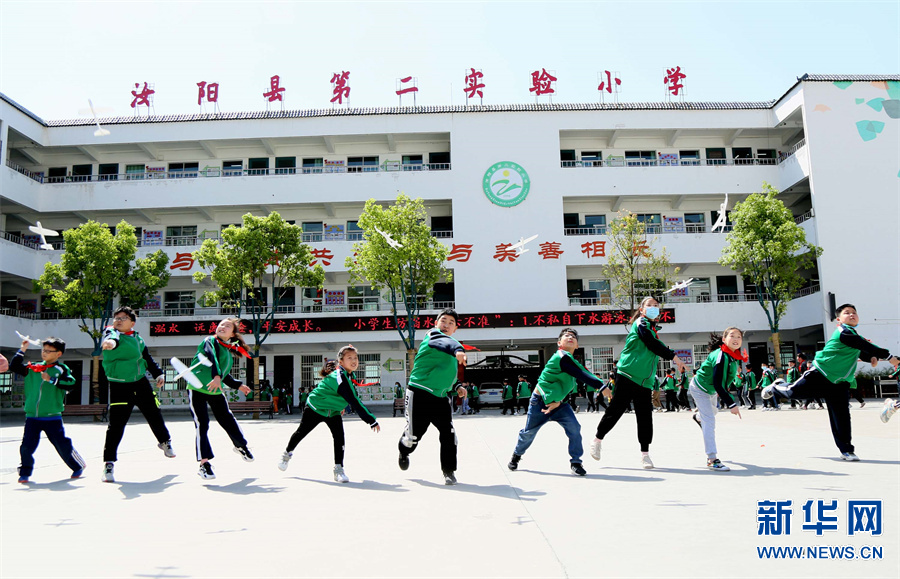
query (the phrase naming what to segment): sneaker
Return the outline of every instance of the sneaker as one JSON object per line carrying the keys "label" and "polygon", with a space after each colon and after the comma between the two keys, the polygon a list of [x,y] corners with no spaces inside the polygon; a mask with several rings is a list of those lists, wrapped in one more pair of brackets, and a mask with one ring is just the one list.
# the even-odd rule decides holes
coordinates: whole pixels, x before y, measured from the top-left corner
{"label": "sneaker", "polygon": [[246,446],[237,447],[237,446],[233,448],[234,452],[240,455],[245,462],[253,462],[254,458],[248,447]]}
{"label": "sneaker", "polygon": [[410,463],[408,455],[404,455],[400,454],[398,460],[398,465],[401,470],[406,471],[409,467]]}
{"label": "sneaker", "polygon": [[762,399],[767,400],[772,399],[774,396],[775,389],[773,385],[769,385],[762,389],[761,395]]}
{"label": "sneaker", "polygon": [[895,401],[892,399],[886,399],[884,402],[884,406],[880,414],[880,419],[883,423],[887,423],[893,415],[897,410]]}
{"label": "sneaker", "polygon": [[114,473],[114,462],[106,462],[105,464],[103,473],[101,478],[102,482],[115,482]]}
{"label": "sneaker", "polygon": [[82,468],[77,469],[72,472],[71,479],[77,479],[82,477],[83,473],[85,467],[80,467]]}
{"label": "sneaker", "polygon": [[602,440],[595,437],[592,442],[590,446],[590,456],[595,460],[599,461],[601,458],[601,452]]}
{"label": "sneaker", "polygon": [[692,414],[692,418],[695,423],[702,429],[702,425],[699,413],[696,412]]}
{"label": "sneaker", "polygon": [[289,461],[292,457],[292,452],[285,451],[282,455],[281,460],[278,465],[279,470],[283,471],[287,471]]}
{"label": "sneaker", "polygon": [[516,471],[518,466],[520,459],[521,461],[522,456],[514,453],[513,454],[507,466],[510,471]]}
{"label": "sneaker", "polygon": [[25,484],[29,482],[29,476],[26,476],[20,475],[18,479],[18,483],[23,484]]}
{"label": "sneaker", "polygon": [[642,455],[641,462],[641,464],[642,468],[647,469],[652,469],[655,467],[654,466],[651,459],[650,459],[649,455]]}
{"label": "sneaker", "polygon": [[212,480],[216,478],[210,463],[208,462],[200,463],[198,474],[200,477],[206,480]]}
{"label": "sneaker", "polygon": [[860,403],[860,409],[864,408],[866,404],[866,402],[864,401]]}
{"label": "sneaker", "polygon": [[722,463],[719,459],[715,459],[710,461],[708,460],[707,464],[707,468],[714,471],[725,472],[730,471],[730,468]]}
{"label": "sneaker", "polygon": [[577,476],[584,476],[587,474],[585,469],[583,467],[582,463],[572,463],[570,468],[572,473]]}
{"label": "sneaker", "polygon": [[335,465],[333,470],[335,482],[344,483],[348,483],[349,479],[344,472],[342,465]]}
{"label": "sneaker", "polygon": [[175,458],[176,456],[171,444],[171,440],[167,440],[169,441],[162,442],[158,444],[158,448],[164,451],[164,455],[168,458]]}
{"label": "sneaker", "polygon": [[444,484],[449,486],[457,484],[457,480],[453,472],[443,472],[444,480]]}
{"label": "sneaker", "polygon": [[846,453],[841,453],[841,456],[842,460],[854,462],[858,462],[860,460],[857,455],[851,452],[844,452]]}

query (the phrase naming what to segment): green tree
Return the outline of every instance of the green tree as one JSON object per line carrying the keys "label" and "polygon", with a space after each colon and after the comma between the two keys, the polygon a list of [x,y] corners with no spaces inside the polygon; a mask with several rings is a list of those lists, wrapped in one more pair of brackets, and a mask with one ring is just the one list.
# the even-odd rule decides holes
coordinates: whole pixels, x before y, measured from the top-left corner
{"label": "green tree", "polygon": [[89,335],[93,343],[91,381],[92,403],[99,403],[99,363],[103,330],[108,325],[114,299],[118,298],[121,305],[127,305],[139,310],[160,288],[167,286],[170,276],[166,268],[169,260],[165,252],[160,249],[144,258],[135,259],[137,240],[134,228],[123,220],[117,225],[115,235],[110,232],[108,225],[90,221],[76,228],[63,231],[65,247],[59,264],[47,263],[43,274],[34,283],[36,291],[46,291],[51,305],[64,316],[81,318],[80,330]]}
{"label": "green tree", "polygon": [[729,267],[755,284],[757,301],[765,312],[770,329],[777,363],[781,364],[779,325],[790,301],[806,280],[799,272],[813,264],[822,253],[822,248],[807,242],[803,228],[796,224],[792,213],[777,196],[779,192],[764,181],[762,192],[751,194],[745,201],[738,203],[730,215],[733,228],[726,238],[726,246],[718,263]]}
{"label": "green tree", "polygon": [[[364,242],[354,244],[355,257],[347,257],[346,264],[353,281],[370,284],[376,290],[385,290],[391,304],[394,324],[407,351],[407,376],[411,370],[415,354],[415,321],[422,307],[433,294],[434,285],[442,279],[451,280],[453,275],[444,265],[449,252],[448,248],[431,235],[423,202],[420,198],[414,200],[401,193],[394,204],[386,208],[372,199],[368,200],[358,223],[364,234]],[[379,230],[387,235],[401,247],[393,247]]]}
{"label": "green tree", "polygon": [[610,280],[613,303],[622,308],[627,308],[632,314],[643,297],[650,295],[659,297],[670,285],[679,268],[670,266],[668,251],[664,248],[657,253],[654,248],[654,241],[647,236],[645,224],[634,214],[626,210],[618,213],[617,218],[607,226],[607,264],[602,268],[603,276]]}
{"label": "green tree", "polygon": [[[201,296],[202,304],[211,306],[221,302],[223,306],[235,308],[236,315],[248,314],[255,343],[251,346],[252,362],[252,376],[249,381],[254,391],[258,393],[259,348],[269,336],[282,299],[293,286],[321,288],[324,280],[324,271],[320,264],[310,268],[313,258],[309,246],[302,241],[301,227],[287,223],[276,211],[264,217],[244,214],[241,227],[229,226],[222,233],[222,241],[207,239],[193,255],[199,265],[211,273],[197,272],[193,276],[199,283],[209,276],[218,288]],[[267,304],[262,291],[272,296],[271,304]]]}

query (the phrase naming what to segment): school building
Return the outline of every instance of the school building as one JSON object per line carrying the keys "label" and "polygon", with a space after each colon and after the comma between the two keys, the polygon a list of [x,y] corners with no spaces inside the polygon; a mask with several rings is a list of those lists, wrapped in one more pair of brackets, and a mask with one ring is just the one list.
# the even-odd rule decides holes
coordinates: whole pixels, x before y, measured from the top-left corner
{"label": "school building", "polygon": [[[694,284],[666,299],[661,339],[694,364],[702,360],[710,332],[732,325],[743,327],[754,364],[773,356],[766,316],[747,280],[718,264],[726,235],[709,231],[727,194],[729,209],[767,182],[776,187],[809,241],[825,248],[780,322],[783,359],[814,350],[834,331],[828,304],[852,301],[859,308],[862,335],[893,352],[900,351],[900,229],[900,75],[805,75],[772,101],[548,104],[433,106],[147,116],[99,119],[110,135],[95,138],[93,119],[45,121],[5,95],[0,95],[0,237],[0,349],[9,358],[20,343],[14,330],[33,336],[58,335],[69,344],[65,359],[82,382],[69,401],[88,403],[91,342],[74,319],[62,319],[32,286],[47,262],[60,260],[63,238],[50,238],[53,250],[42,250],[28,227],[38,222],[58,232],[92,219],[113,226],[123,218],[138,229],[139,257],[162,248],[169,256],[170,284],[139,313],[137,327],[157,361],[167,369],[169,357],[191,358],[202,336],[225,315],[221,308],[200,306],[196,301],[210,286],[191,277],[199,268],[189,254],[247,212],[263,216],[274,210],[299,225],[326,274],[324,289],[291,287],[261,352],[260,377],[295,388],[313,384],[318,368],[346,342],[359,347],[366,382],[405,383],[404,352],[385,297],[368,286],[351,284],[344,262],[362,235],[356,223],[367,199],[390,203],[399,192],[425,200],[433,235],[452,250],[447,265],[454,278],[439,284],[424,305],[423,316],[452,305],[461,315],[460,339],[480,349],[471,362],[501,353],[539,360],[554,350],[556,337],[565,324],[578,328],[585,360],[596,373],[608,371],[624,345],[623,311],[612,303],[610,281],[604,278],[608,225],[620,210],[635,212],[647,226],[650,247],[667,249],[680,279],[695,278]],[[0,385],[3,406],[17,406],[17,383],[7,374]],[[184,405],[183,384],[167,383],[164,408]],[[393,396],[377,389],[364,393],[366,401],[387,403]],[[508,245],[535,235],[524,253],[509,252]]]}

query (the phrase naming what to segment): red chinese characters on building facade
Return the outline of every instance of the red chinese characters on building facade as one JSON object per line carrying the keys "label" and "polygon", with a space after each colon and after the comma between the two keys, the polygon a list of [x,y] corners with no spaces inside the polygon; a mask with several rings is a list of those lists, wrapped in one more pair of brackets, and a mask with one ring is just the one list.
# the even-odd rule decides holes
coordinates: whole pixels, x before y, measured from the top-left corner
{"label": "red chinese characters on building facade", "polygon": [[482,72],[473,68],[472,67],[465,77],[465,84],[464,89],[467,99],[473,98],[477,95],[479,98],[483,98],[483,89],[485,88],[485,84],[481,80],[484,76]]}
{"label": "red chinese characters on building facade", "polygon": [[680,91],[683,87],[682,80],[686,78],[685,74],[681,72],[680,65],[673,68],[667,69],[666,74],[664,78],[664,82],[667,86],[667,90],[674,96],[678,96]]}
{"label": "red chinese characters on building facade", "polygon": [[470,259],[472,252],[473,244],[452,244],[452,247],[449,254],[448,253],[447,261],[454,261],[466,262]]}
{"label": "red chinese characters on building facade", "polygon": [[191,269],[194,265],[195,260],[194,259],[192,253],[188,252],[183,253],[179,252],[176,255],[170,266],[170,270],[174,270],[177,269],[187,271]]}
{"label": "red chinese characters on building facade", "polygon": [[330,252],[326,247],[321,249],[311,249],[312,256],[315,258],[310,264],[310,266],[314,266],[321,260],[323,265],[328,266],[331,264],[331,260],[334,259],[334,254]]}
{"label": "red chinese characters on building facade", "polygon": [[495,259],[502,262],[508,260],[513,263],[519,256],[518,252],[514,249],[509,249],[512,244],[508,243],[502,243],[495,246],[496,253],[493,257]]}
{"label": "red chinese characters on building facade", "polygon": [[561,244],[557,242],[546,242],[540,244],[540,250],[538,253],[544,260],[551,259],[558,259],[564,252],[561,248]]}
{"label": "red chinese characters on building facade", "polygon": [[535,96],[539,96],[545,94],[552,94],[556,92],[552,84],[557,81],[556,77],[550,74],[544,69],[542,67],[541,71],[534,71],[531,73],[532,77],[532,87],[528,90],[535,93]]}
{"label": "red chinese characters on building facade", "polygon": [[203,100],[205,97],[208,103],[217,103],[219,87],[219,83],[207,83],[204,81],[197,83],[198,89],[198,105],[202,105]]}
{"label": "red chinese characters on building facade", "polygon": [[[418,88],[416,85],[416,81],[413,76],[409,76],[404,78],[399,79],[399,86],[396,92],[397,95],[400,95],[413,92],[418,92]],[[408,83],[413,83],[409,86],[403,87]]]}
{"label": "red chinese characters on building facade", "polygon": [[640,241],[635,244],[633,248],[633,255],[636,256],[651,257],[650,249],[646,241]]}
{"label": "red chinese characters on building facade", "polygon": [[147,82],[144,82],[143,88],[140,93],[135,91],[140,87],[140,83],[135,83],[135,90],[130,91],[134,98],[131,103],[131,108],[135,108],[138,106],[147,106],[148,108],[151,106],[150,99],[151,95],[155,94],[154,90],[149,88]]}
{"label": "red chinese characters on building facade", "polygon": [[582,251],[588,258],[599,257],[605,257],[605,241],[594,241],[581,244]]}
{"label": "red chinese characters on building facade", "polygon": [[343,99],[347,98],[349,101],[350,89],[348,82],[350,71],[343,71],[339,74],[334,72],[331,82],[333,90],[333,96],[330,102],[333,103],[343,104]]}
{"label": "red chinese characters on building facade", "polygon": [[600,82],[598,87],[598,91],[605,91],[611,94],[614,92],[614,85],[617,87],[621,85],[621,79],[617,76],[613,77],[609,70],[603,72],[606,76],[606,80]]}
{"label": "red chinese characters on building facade", "polygon": [[286,89],[280,86],[280,75],[275,75],[270,78],[270,91],[263,93],[264,98],[266,98],[268,102],[281,101],[283,102],[283,94]]}

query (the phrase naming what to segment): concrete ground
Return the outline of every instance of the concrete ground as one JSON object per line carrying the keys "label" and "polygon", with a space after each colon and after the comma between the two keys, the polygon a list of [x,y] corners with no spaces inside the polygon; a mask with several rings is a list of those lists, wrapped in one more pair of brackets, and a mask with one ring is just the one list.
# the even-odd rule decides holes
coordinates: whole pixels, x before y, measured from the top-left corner
{"label": "concrete ground", "polygon": [[[166,460],[139,414],[127,426],[116,469],[117,483],[100,483],[105,425],[74,419],[67,422],[67,432],[89,464],[83,479],[69,480],[68,470],[45,438],[38,450],[32,484],[18,485],[16,471],[23,419],[20,414],[0,416],[0,577],[825,577],[900,577],[900,416],[886,425],[878,420],[881,403],[873,400],[863,409],[852,409],[854,440],[861,463],[841,462],[830,434],[826,411],[745,412],[742,420],[720,412],[718,424],[719,457],[734,468],[729,474],[706,471],[700,432],[687,413],[654,414],[655,440],[650,452],[657,469],[640,469],[634,415],[625,415],[605,441],[602,463],[586,455],[600,414],[579,414],[585,446],[586,478],[570,475],[564,431],[552,422],[545,427],[515,473],[505,467],[525,417],[500,416],[496,410],[455,419],[459,442],[459,485],[445,488],[439,469],[437,432],[429,430],[405,473],[398,469],[396,445],[405,422],[381,412],[382,433],[375,434],[359,419],[345,416],[347,485],[333,482],[330,432],[323,425],[300,444],[286,473],[275,467],[299,416],[240,421],[257,461],[242,463],[219,426],[210,427],[217,480],[201,481],[193,455],[193,424],[186,415],[171,415],[168,421],[178,457]],[[757,546],[828,546],[881,547],[882,559],[760,559]],[[847,500],[883,499],[883,535],[848,534]],[[758,536],[757,500],[793,500],[790,536]],[[803,531],[803,504],[809,499],[838,500],[838,531]]]}

